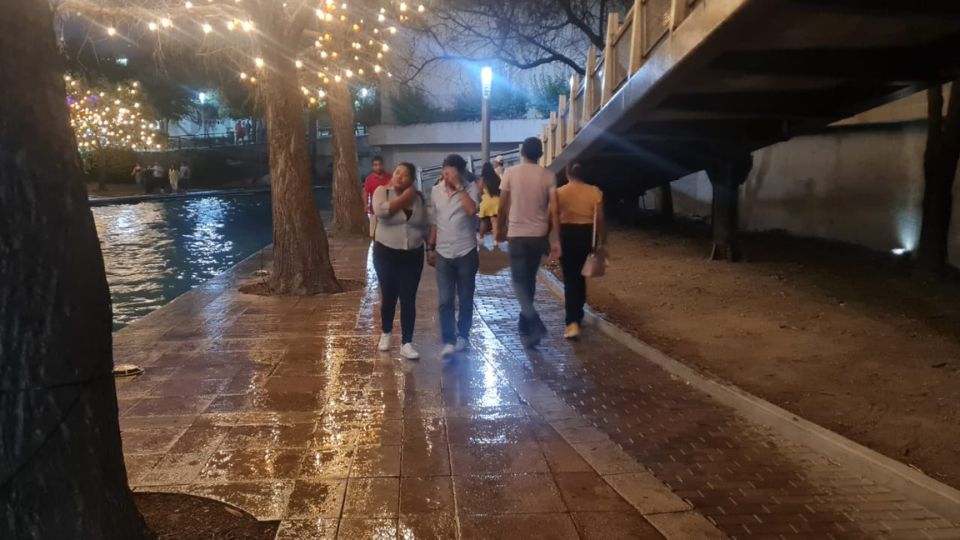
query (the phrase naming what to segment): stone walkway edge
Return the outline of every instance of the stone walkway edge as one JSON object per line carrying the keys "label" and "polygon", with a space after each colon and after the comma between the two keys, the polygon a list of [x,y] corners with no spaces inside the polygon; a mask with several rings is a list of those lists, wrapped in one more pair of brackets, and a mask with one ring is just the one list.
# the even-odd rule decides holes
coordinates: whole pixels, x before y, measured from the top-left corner
{"label": "stone walkway edge", "polygon": [[[950,520],[960,521],[960,491],[924,474],[919,470],[883,455],[733,385],[714,379],[655,348],[587,307],[585,322],[599,329],[602,333],[688,383],[691,387],[708,395],[720,403],[733,409],[748,420],[772,429],[782,436],[812,449],[875,482],[900,492]],[[562,282],[548,270],[541,270],[540,278],[552,294],[562,301],[564,295]]]}

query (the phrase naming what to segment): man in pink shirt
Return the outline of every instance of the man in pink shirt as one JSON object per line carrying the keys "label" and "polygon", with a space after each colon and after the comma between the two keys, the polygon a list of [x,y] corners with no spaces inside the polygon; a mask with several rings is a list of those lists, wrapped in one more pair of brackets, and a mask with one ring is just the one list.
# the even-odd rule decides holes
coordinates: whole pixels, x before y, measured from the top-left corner
{"label": "man in pink shirt", "polygon": [[385,170],[382,156],[377,156],[373,158],[372,167],[372,172],[367,177],[364,184],[364,201],[370,224],[370,236],[374,237],[376,226],[376,216],[372,207],[373,195],[377,188],[383,186],[390,184],[392,177],[391,173]]}
{"label": "man in pink shirt", "polygon": [[560,259],[561,249],[559,238],[559,215],[555,174],[537,164],[543,153],[542,142],[536,136],[525,140],[521,148],[522,164],[507,169],[502,176],[499,216],[498,242],[509,240],[509,254],[513,287],[521,309],[518,325],[521,340],[525,347],[532,348],[537,346],[547,331],[535,308],[534,301],[537,277],[542,257],[549,254],[551,260]]}

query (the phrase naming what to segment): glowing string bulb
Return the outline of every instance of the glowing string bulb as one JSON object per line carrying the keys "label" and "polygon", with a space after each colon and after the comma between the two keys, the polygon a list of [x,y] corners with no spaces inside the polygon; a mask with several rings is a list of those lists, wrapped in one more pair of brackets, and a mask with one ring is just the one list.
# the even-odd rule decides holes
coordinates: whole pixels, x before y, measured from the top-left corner
{"label": "glowing string bulb", "polygon": [[202,31],[206,34],[212,32],[212,26],[208,23],[204,23],[202,26]]}
{"label": "glowing string bulb", "polygon": [[420,13],[424,13],[425,11],[425,6],[421,4],[421,5],[418,6],[418,10],[416,10]]}
{"label": "glowing string bulb", "polygon": [[262,58],[258,57],[254,59],[255,66],[258,68],[262,68],[264,65],[264,61]]}
{"label": "glowing string bulb", "polygon": [[113,26],[107,28],[107,34],[112,37],[116,35],[117,31]]}
{"label": "glowing string bulb", "polygon": [[241,25],[243,30],[248,33],[253,27],[253,23],[251,21],[247,20],[243,21]]}
{"label": "glowing string bulb", "polygon": [[149,30],[153,31],[157,31],[159,28],[159,26],[154,22],[150,22],[148,25]]}
{"label": "glowing string bulb", "polygon": [[193,7],[193,3],[189,1],[188,0],[185,4],[186,9],[192,9]]}
{"label": "glowing string bulb", "polygon": [[348,69],[345,72],[346,77],[348,78],[352,78],[354,74],[352,70]]}
{"label": "glowing string bulb", "polygon": [[166,18],[162,18],[160,22],[161,24],[164,28],[168,28],[172,26],[172,21],[168,18],[164,17]]}
{"label": "glowing string bulb", "polygon": [[295,62],[295,67],[299,69],[303,67],[303,63],[301,60],[297,59]]}
{"label": "glowing string bulb", "polygon": [[235,22],[231,20],[232,21],[227,21],[226,26],[228,30],[229,31],[233,31],[235,28]]}
{"label": "glowing string bulb", "polygon": [[404,2],[403,1],[400,5],[400,11],[403,12],[407,11],[408,7],[408,5]]}

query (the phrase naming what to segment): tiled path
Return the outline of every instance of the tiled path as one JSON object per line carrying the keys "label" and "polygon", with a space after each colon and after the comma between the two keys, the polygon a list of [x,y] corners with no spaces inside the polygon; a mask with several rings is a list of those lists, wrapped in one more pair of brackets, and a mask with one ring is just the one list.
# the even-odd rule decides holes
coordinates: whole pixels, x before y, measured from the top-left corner
{"label": "tiled path", "polygon": [[[223,499],[263,519],[283,520],[278,538],[721,538],[715,526],[736,538],[960,538],[960,528],[800,447],[785,442],[749,424],[621,346],[595,335],[573,345],[558,338],[563,308],[544,291],[541,296],[546,323],[557,330],[538,353],[521,350],[514,331],[517,309],[505,269],[480,276],[472,351],[449,363],[437,359],[436,288],[428,268],[421,288],[417,339],[424,358],[417,363],[374,352],[376,291],[372,275],[367,289],[328,298],[263,298],[237,294],[234,280],[249,276],[262,262],[254,258],[114,336],[116,359],[146,365],[146,375],[118,384],[124,444],[131,484],[138,490],[186,492]],[[366,245],[334,243],[339,275],[356,278],[368,270]],[[489,255],[486,266],[496,270],[503,257]]]}

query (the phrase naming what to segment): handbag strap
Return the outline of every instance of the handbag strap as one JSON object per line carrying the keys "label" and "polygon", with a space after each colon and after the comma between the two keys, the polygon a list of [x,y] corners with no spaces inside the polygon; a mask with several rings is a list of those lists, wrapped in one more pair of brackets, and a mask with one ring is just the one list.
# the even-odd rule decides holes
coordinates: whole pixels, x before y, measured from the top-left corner
{"label": "handbag strap", "polygon": [[598,223],[598,210],[599,202],[594,208],[593,216],[592,239],[592,250],[595,251],[597,247],[597,241],[598,233],[597,229]]}

